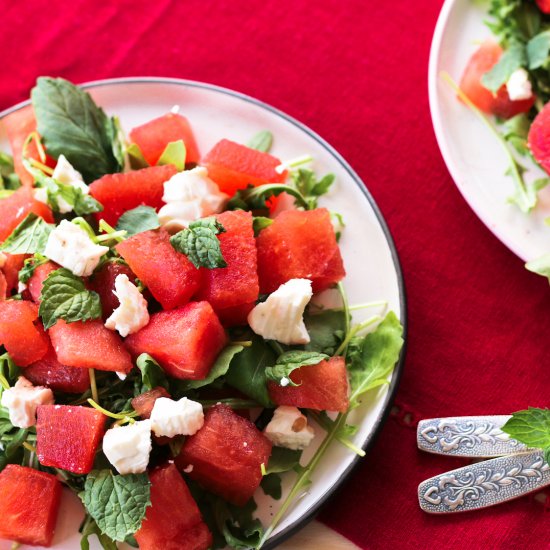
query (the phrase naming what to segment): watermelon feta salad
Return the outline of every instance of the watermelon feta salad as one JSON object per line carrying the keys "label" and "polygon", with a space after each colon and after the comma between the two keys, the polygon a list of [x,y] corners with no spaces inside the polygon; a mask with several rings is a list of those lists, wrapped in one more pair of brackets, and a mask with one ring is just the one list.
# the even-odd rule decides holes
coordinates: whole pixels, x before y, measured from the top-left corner
{"label": "watermelon feta salad", "polygon": [[[338,244],[342,217],[317,204],[335,179],[330,174],[320,178],[307,167],[308,156],[284,162],[269,153],[273,136],[265,130],[243,145],[224,136],[205,154],[198,149],[191,120],[174,110],[131,130],[126,139],[117,117],[108,117],[87,92],[63,79],[39,78],[28,105],[3,118],[13,153],[0,156],[0,538],[31,545],[52,546],[63,486],[76,493],[83,504],[82,549],[93,535],[106,550],[116,548],[119,541],[144,549],[261,548],[305,486],[329,445],[342,445],[363,456],[351,439],[355,428],[347,422],[349,412],[374,394],[368,392],[386,383],[403,347],[402,328],[393,311],[354,325],[342,283],[346,273]],[[270,525],[262,525],[254,515],[258,490],[280,501]],[[337,308],[323,307],[320,293],[339,296]],[[301,454],[322,433],[316,452],[306,461]],[[282,499],[281,475],[293,478],[291,488]],[[376,302],[356,307],[380,307]]]}

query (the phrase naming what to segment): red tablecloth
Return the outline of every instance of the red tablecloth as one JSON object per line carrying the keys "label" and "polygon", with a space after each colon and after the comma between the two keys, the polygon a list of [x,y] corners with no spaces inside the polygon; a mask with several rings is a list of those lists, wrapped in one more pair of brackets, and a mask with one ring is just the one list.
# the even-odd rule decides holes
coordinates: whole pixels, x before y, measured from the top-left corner
{"label": "red tablecloth", "polygon": [[103,2],[76,0],[3,2],[0,20],[0,48],[2,63],[0,110],[26,98],[38,74],[59,75],[77,82],[116,76],[161,75],[211,82],[249,94],[276,106],[313,128],[338,149],[367,183],[392,229],[402,262],[408,291],[410,331],[406,367],[396,404],[399,410],[388,422],[376,446],[343,489],[325,508],[320,518],[364,548],[538,548],[550,545],[550,522],[541,504],[529,497],[480,513],[449,517],[431,517],[419,511],[415,488],[422,479],[464,464],[460,461],[421,454],[415,448],[415,421],[423,417],[510,412],[529,405],[542,406],[549,404],[547,348],[550,323],[550,292],[545,281],[524,270],[522,262],[495,239],[470,210],[454,186],[438,151],[429,116],[426,83],[429,46],[441,0],[378,2],[367,0],[280,1],[126,0]]}

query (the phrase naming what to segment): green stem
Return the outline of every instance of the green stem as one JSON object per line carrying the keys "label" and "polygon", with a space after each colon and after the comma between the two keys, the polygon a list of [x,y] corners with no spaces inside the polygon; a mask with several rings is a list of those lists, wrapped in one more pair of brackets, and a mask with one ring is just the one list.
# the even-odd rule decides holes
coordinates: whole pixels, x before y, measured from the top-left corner
{"label": "green stem", "polygon": [[238,345],[244,347],[251,347],[252,345],[252,341],[250,340],[240,341],[236,340],[234,341],[230,341],[229,344],[232,345]]}
{"label": "green stem", "polygon": [[7,380],[4,375],[0,373],[0,384],[4,390],[9,390],[10,388],[10,386]]}
{"label": "green stem", "polygon": [[121,413],[113,413],[102,407],[96,402],[92,399],[88,399],[87,401],[92,407],[101,412],[105,415],[111,418],[118,420],[124,420],[132,423],[134,417],[138,415],[136,411],[124,411]]}
{"label": "green stem", "polygon": [[[366,453],[362,449],[358,447],[349,439],[345,437],[340,434],[337,434],[336,437],[337,440],[346,447],[359,456],[364,457]],[[312,417],[326,432],[330,431],[332,427],[325,419],[315,412],[309,411],[309,413]]]}
{"label": "green stem", "polygon": [[268,340],[267,342],[270,347],[274,350],[276,354],[281,355],[285,353],[285,351],[283,347],[277,341],[273,340]]}
{"label": "green stem", "polygon": [[95,374],[95,370],[91,367],[89,370],[89,376],[91,388],[91,393],[93,400],[97,403],[99,402],[99,398]]}
{"label": "green stem", "polygon": [[95,237],[94,241],[97,243],[105,242],[111,240],[115,240],[116,242],[120,242],[124,241],[126,236],[127,232],[126,230],[119,230],[121,231],[116,231],[112,233],[102,235]]}
{"label": "green stem", "polygon": [[361,331],[382,319],[381,315],[374,315],[368,319],[364,322],[354,326],[348,331],[346,338],[342,342],[339,347],[336,351],[334,355],[336,356],[341,355],[345,355],[348,345],[351,340],[357,333]]}
{"label": "green stem", "polygon": [[350,330],[350,326],[351,318],[348,297],[342,282],[337,283],[337,289],[341,297],[345,318],[345,331],[347,335]]}
{"label": "green stem", "polygon": [[378,300],[380,301],[375,301],[349,306],[349,311],[355,311],[363,309],[378,307],[386,307],[388,304],[388,302],[384,300]]}
{"label": "green stem", "polygon": [[72,223],[78,226],[85,231],[89,236],[92,241],[95,241],[96,237],[95,233],[89,223],[82,217],[77,217],[70,221]]}

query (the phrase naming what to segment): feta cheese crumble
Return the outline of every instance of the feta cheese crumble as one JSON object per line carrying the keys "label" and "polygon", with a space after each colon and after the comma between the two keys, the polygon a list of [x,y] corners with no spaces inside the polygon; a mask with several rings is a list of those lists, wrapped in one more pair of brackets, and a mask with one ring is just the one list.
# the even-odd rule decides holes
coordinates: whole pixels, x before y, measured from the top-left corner
{"label": "feta cheese crumble", "polygon": [[158,436],[162,436],[173,437],[177,435],[193,435],[204,425],[204,417],[203,408],[201,404],[188,399],[185,397],[177,401],[163,397],[159,397],[155,402],[150,417],[153,432]]}
{"label": "feta cheese crumble", "polygon": [[266,427],[264,431],[265,436],[276,446],[283,447],[294,450],[303,450],[310,444],[315,435],[314,429],[308,425],[306,417],[300,412],[298,408],[289,406],[280,406],[275,410],[273,418]]}
{"label": "feta cheese crumble", "polygon": [[119,426],[109,429],[105,434],[103,440],[103,451],[109,461],[121,475],[130,474],[135,474],[145,472],[148,465],[150,453],[152,448],[151,437],[151,420],[143,420],[124,426]]}
{"label": "feta cheese crumble", "polygon": [[523,100],[531,98],[533,94],[531,82],[530,82],[528,73],[524,68],[520,68],[513,72],[506,83],[506,88],[511,101]]}
{"label": "feta cheese crumble", "polygon": [[164,183],[164,190],[163,201],[167,204],[158,211],[160,223],[170,232],[174,233],[187,227],[189,223],[197,219],[219,213],[228,199],[228,195],[220,191],[216,183],[209,178],[207,168],[199,167],[177,173]]}
{"label": "feta cheese crumble", "polygon": [[31,382],[21,375],[14,386],[2,393],[1,405],[8,409],[10,421],[15,427],[22,428],[28,428],[36,424],[36,410],[39,405],[54,404],[54,396],[51,389],[40,386],[33,386]]}
{"label": "feta cheese crumble", "polygon": [[257,304],[248,315],[248,322],[253,331],[260,336],[286,344],[305,344],[309,342],[310,338],[303,320],[303,313],[313,294],[310,279],[292,279],[279,287],[276,291],[269,295],[265,302]]}
{"label": "feta cheese crumble", "polygon": [[127,275],[123,274],[118,274],[115,280],[115,289],[113,292],[118,299],[120,304],[106,321],[105,325],[108,329],[118,331],[121,336],[125,337],[136,332],[148,324],[149,320],[148,305],[146,300],[135,285],[130,281]]}
{"label": "feta cheese crumble", "polygon": [[68,269],[74,274],[78,276],[90,276],[97,266],[101,257],[109,251],[109,247],[95,244],[90,238],[87,232],[77,225],[63,219],[60,223],[50,234],[45,248],[44,255],[53,261]]}

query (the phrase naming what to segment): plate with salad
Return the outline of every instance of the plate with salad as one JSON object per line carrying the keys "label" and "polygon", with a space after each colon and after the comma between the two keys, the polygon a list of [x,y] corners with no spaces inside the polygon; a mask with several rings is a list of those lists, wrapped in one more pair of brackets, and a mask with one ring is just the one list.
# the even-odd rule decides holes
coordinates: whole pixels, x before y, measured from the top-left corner
{"label": "plate with salad", "polygon": [[31,100],[0,113],[0,535],[0,543],[59,548],[268,548],[276,546],[313,516],[364,454],[388,413],[402,366],[405,338],[405,295],[398,259],[389,231],[372,197],[347,163],[321,138],[290,117],[250,97],[211,85],[174,79],[144,78],[97,81],[79,87],[63,79],[42,77],[31,91]]}
{"label": "plate with salad", "polygon": [[543,272],[548,260],[538,260],[550,252],[550,191],[548,173],[548,141],[550,134],[549,110],[550,90],[550,4],[543,0],[489,0],[485,2],[474,2],[467,0],[449,0],[444,3],[435,31],[430,55],[429,80],[430,107],[436,136],[446,164],[459,190],[477,215],[504,244],[526,262],[535,262],[529,265],[534,271]]}

